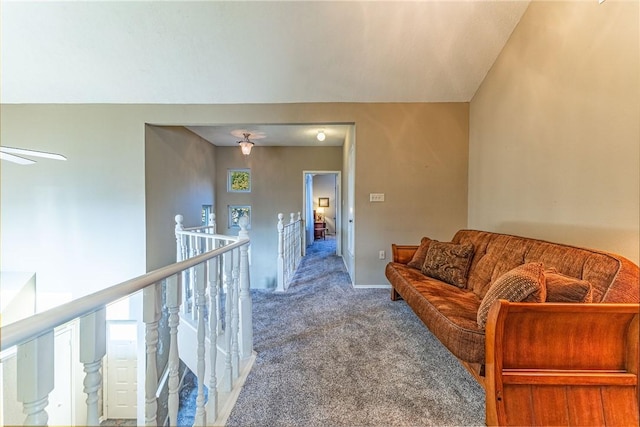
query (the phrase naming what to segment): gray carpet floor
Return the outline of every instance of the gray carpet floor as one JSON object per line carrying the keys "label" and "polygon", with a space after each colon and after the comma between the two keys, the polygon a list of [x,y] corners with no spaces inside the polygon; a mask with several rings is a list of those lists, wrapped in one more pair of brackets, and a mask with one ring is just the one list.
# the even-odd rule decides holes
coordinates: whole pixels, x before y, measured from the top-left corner
{"label": "gray carpet floor", "polygon": [[435,426],[452,425],[459,426],[484,425],[484,395],[481,388],[458,362],[425,327],[404,301],[392,302],[387,289],[353,289],[341,258],[335,256],[335,240],[315,241],[300,266],[288,291],[282,294],[265,291],[253,291],[254,348],[257,353],[257,359],[228,421],[227,426]]}

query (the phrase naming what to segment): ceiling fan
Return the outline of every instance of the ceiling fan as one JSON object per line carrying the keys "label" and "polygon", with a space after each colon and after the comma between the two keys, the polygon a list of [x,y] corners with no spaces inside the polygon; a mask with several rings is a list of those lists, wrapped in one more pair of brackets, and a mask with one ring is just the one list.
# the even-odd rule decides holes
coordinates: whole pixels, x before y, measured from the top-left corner
{"label": "ceiling fan", "polygon": [[60,154],[46,152],[34,150],[0,146],[0,159],[5,160],[22,165],[28,165],[36,163],[36,161],[22,156],[26,156],[60,160],[67,160],[67,158]]}

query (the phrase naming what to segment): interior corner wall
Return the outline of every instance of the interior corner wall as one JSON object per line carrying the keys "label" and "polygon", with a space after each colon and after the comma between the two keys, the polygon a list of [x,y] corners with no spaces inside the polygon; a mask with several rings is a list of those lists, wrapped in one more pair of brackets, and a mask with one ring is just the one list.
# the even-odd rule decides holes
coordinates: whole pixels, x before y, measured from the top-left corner
{"label": "interior corner wall", "polygon": [[[216,147],[216,201],[215,208],[218,230],[222,234],[237,235],[239,229],[229,228],[228,209],[230,205],[251,206],[251,227],[249,231],[251,242],[251,256],[250,279],[252,288],[275,288],[277,276],[276,264],[278,247],[277,232],[278,213],[284,213],[286,223],[290,220],[290,213],[303,213],[303,200],[304,170],[340,170],[342,163],[342,147],[262,147],[257,143],[249,156],[244,156],[237,147]],[[251,169],[251,191],[247,193],[227,192],[227,174],[229,169]]]}
{"label": "interior corner wall", "polygon": [[639,2],[607,2],[600,4],[593,2],[532,2],[472,101],[470,115],[469,227],[523,235],[619,253],[638,263],[640,248],[639,220],[640,174],[640,89]]}
{"label": "interior corner wall", "polygon": [[192,227],[201,225],[202,205],[213,205],[215,197],[215,146],[181,126],[160,126],[146,125],[145,130],[145,170],[147,271],[151,271],[170,264],[176,261],[175,216],[180,213],[184,218],[184,227]]}
{"label": "interior corner wall", "polygon": [[[378,260],[378,250],[389,251],[391,243],[417,244],[423,234],[442,240],[451,238],[454,232],[467,225],[467,177],[469,105],[465,103],[305,103],[301,104],[207,105],[37,104],[3,104],[0,110],[2,144],[58,152],[69,156],[68,162],[43,161],[28,167],[2,164],[2,270],[37,271],[37,278],[51,277],[48,288],[63,292],[71,289],[84,295],[142,274],[147,270],[145,168],[153,166],[145,163],[145,125],[220,125],[256,123],[290,124],[327,123],[353,124],[357,131],[354,203],[355,261],[351,270],[356,285],[389,285],[383,273],[387,260]],[[254,185],[268,189],[273,207],[267,213],[264,228],[257,221],[250,232],[255,240],[272,231],[278,211],[297,211],[302,203],[302,174],[292,165],[274,155],[268,159],[269,175],[254,175]],[[221,146],[215,149],[216,174],[226,173],[226,169],[262,159],[258,143],[248,159],[229,157],[228,162],[220,160]],[[231,202],[216,200],[218,225],[226,220],[225,205]],[[385,203],[369,203],[370,192],[385,193]],[[336,165],[305,167],[309,169],[340,170],[341,161]],[[227,183],[216,175],[216,197],[225,197],[218,190]],[[262,250],[272,250],[256,243],[251,256]],[[293,181],[282,182],[289,170],[293,170]],[[343,248],[347,247],[347,233],[343,233]],[[256,277],[251,286],[261,286]],[[347,179],[350,172],[344,171],[343,178]],[[354,261],[347,256],[348,266]],[[263,203],[257,198],[252,204]],[[240,156],[237,148],[231,152]]]}

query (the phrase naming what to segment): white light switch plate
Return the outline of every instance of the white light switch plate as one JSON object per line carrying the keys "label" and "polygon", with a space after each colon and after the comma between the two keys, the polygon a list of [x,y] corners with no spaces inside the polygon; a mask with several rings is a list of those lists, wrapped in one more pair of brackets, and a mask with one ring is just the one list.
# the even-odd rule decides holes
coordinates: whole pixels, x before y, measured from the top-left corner
{"label": "white light switch plate", "polygon": [[384,202],[385,198],[385,194],[383,193],[370,193],[370,202]]}

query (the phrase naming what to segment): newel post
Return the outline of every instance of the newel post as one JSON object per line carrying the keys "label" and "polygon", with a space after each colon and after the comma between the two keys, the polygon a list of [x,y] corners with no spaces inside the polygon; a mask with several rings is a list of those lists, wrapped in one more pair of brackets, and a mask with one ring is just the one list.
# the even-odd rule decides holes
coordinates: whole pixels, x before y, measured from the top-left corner
{"label": "newel post", "polygon": [[215,221],[216,217],[215,213],[209,213],[208,218],[208,223],[207,225],[213,228],[208,229],[208,233],[211,234],[216,234],[217,230],[216,229],[216,223]]}
{"label": "newel post", "polygon": [[[250,284],[249,261],[248,255],[249,243],[240,247],[240,286],[239,303],[240,325],[240,335],[239,339],[240,345],[240,357],[245,358],[250,357],[253,351],[252,316],[252,301],[250,291]],[[247,229],[247,218],[241,216],[239,223],[241,229],[238,235],[239,239],[249,239],[249,235]]]}
{"label": "newel post", "polygon": [[80,319],[80,360],[84,366],[85,376],[84,383],[84,391],[87,395],[87,425],[96,426],[100,424],[99,419],[98,392],[102,387],[102,376],[100,372],[102,365],[102,360],[106,353],[106,310],[103,306],[102,308],[81,318]]}
{"label": "newel post", "polygon": [[179,262],[186,259],[186,248],[184,242],[184,237],[179,233],[184,230],[183,219],[182,215],[179,214],[174,217],[176,223],[175,227],[176,245],[176,261]]}
{"label": "newel post", "polygon": [[51,329],[49,332],[23,344],[18,345],[17,352],[17,398],[23,405],[23,411],[27,416],[23,425],[47,425],[48,417],[46,410],[49,393],[54,389],[54,333]]}
{"label": "newel post", "polygon": [[284,292],[284,251],[284,222],[283,224],[284,214],[279,212],[278,217],[278,222],[277,226],[278,234],[278,245],[277,268],[277,285],[276,292]]}

